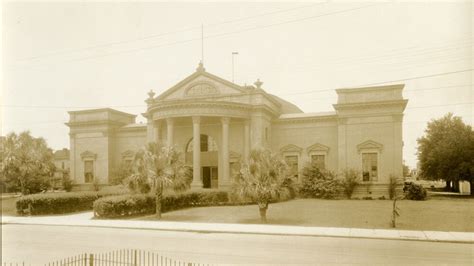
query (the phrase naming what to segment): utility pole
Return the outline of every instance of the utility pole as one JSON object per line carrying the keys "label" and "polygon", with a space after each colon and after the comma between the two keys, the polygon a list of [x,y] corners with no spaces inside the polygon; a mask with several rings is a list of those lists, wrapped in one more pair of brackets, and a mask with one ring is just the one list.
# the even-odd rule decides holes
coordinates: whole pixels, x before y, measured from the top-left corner
{"label": "utility pole", "polygon": [[232,81],[234,84],[234,56],[240,54],[237,52],[232,52]]}

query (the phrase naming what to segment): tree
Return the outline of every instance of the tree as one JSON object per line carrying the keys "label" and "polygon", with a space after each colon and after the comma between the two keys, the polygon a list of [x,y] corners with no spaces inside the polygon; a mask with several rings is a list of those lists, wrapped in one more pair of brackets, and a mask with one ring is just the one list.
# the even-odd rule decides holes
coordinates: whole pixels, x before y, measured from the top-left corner
{"label": "tree", "polygon": [[43,138],[33,138],[27,130],[19,134],[13,133],[8,134],[3,142],[3,149],[1,157],[2,164],[1,169],[1,176],[9,188],[13,190],[20,191],[25,194],[37,193],[46,190],[50,187],[50,179],[53,175],[55,170],[53,159],[53,152],[47,145]]}
{"label": "tree", "polygon": [[290,196],[290,189],[287,185],[294,182],[288,182],[288,179],[291,179],[287,172],[288,167],[285,161],[277,155],[271,153],[270,151],[261,149],[251,150],[248,164],[243,164],[238,177],[233,186],[233,192],[238,196],[244,199],[249,199],[257,203],[259,208],[261,222],[266,223],[266,214],[269,203],[273,200],[277,200],[281,198]]}
{"label": "tree", "polygon": [[185,190],[189,188],[192,180],[192,173],[190,167],[185,165],[180,152],[173,147],[168,147],[155,143],[150,143],[139,151],[135,156],[133,163],[133,173],[130,178],[129,186],[134,190],[143,193],[154,192],[156,197],[156,217],[161,220],[161,204],[164,188],[171,188],[177,192]]}
{"label": "tree", "polygon": [[407,177],[411,176],[411,172],[409,167],[403,162],[402,164],[403,170],[403,177]]}
{"label": "tree", "polygon": [[420,165],[420,176],[425,179],[436,180],[444,179],[447,183],[447,189],[450,181],[456,182],[460,180],[465,180],[471,182],[471,195],[474,190],[473,184],[474,174],[474,133],[471,126],[464,124],[461,118],[449,113],[442,118],[429,122],[424,136],[418,139],[418,158]]}

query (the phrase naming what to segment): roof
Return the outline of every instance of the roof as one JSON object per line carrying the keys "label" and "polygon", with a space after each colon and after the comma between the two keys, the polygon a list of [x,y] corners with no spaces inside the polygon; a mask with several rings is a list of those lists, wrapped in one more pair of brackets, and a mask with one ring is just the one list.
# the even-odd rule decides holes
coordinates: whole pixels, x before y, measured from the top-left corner
{"label": "roof", "polygon": [[57,159],[65,159],[69,158],[70,151],[68,150],[70,149],[64,148],[62,150],[58,150],[54,152],[54,158]]}
{"label": "roof", "polygon": [[105,111],[115,113],[117,113],[123,115],[134,117],[136,117],[136,115],[120,111],[110,108],[98,108],[94,109],[79,110],[73,111],[68,111],[69,114],[74,114],[87,113]]}
{"label": "roof", "polygon": [[303,112],[300,108],[293,104],[275,95],[267,93],[267,94],[271,96],[278,101],[281,105],[281,113],[284,114],[290,114],[299,113],[303,113]]}

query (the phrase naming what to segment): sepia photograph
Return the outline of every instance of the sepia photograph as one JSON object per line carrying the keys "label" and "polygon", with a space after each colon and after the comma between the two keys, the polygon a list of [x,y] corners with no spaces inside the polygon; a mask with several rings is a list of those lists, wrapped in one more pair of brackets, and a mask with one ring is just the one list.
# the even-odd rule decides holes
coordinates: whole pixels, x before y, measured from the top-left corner
{"label": "sepia photograph", "polygon": [[1,266],[103,266],[320,265],[474,265],[474,16],[474,0],[415,1],[316,0],[312,1],[80,1],[2,0],[1,5],[2,39],[1,43],[0,138]]}

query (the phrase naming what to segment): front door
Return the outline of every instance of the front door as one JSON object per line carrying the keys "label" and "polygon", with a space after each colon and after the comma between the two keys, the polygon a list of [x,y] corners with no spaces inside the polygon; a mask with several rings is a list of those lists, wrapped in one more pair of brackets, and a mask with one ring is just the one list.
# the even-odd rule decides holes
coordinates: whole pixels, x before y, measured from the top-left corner
{"label": "front door", "polygon": [[217,167],[211,167],[205,166],[207,167],[202,167],[202,172],[203,188],[217,188],[218,184],[218,178],[217,171]]}

